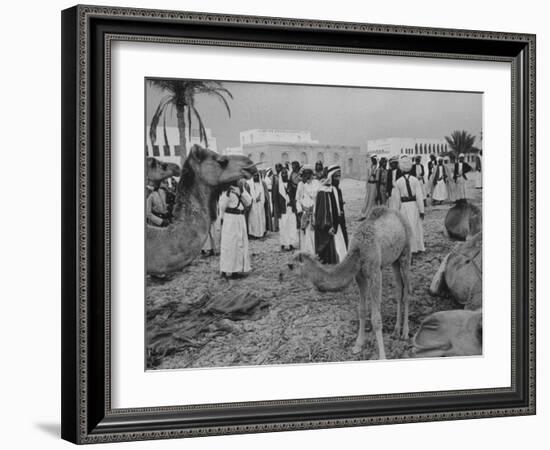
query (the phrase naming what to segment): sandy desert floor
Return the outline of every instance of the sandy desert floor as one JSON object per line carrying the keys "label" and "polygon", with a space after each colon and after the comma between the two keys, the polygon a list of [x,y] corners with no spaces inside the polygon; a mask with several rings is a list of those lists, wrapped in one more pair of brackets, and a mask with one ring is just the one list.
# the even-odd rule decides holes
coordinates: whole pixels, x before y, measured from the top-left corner
{"label": "sandy desert floor", "polygon": [[[146,303],[147,321],[146,325],[147,365],[148,369],[164,369],[298,363],[312,363],[377,359],[375,340],[367,323],[367,342],[362,352],[356,355],[350,353],[358,328],[357,305],[359,293],[354,282],[342,292],[319,294],[287,267],[293,253],[279,251],[278,233],[269,233],[264,239],[249,241],[253,270],[246,278],[231,280],[221,279],[219,271],[219,256],[199,257],[182,272],[172,275],[168,281],[147,280]],[[410,312],[411,338],[424,318],[435,311],[462,308],[450,298],[431,296],[428,291],[431,280],[441,261],[454,245],[443,233],[443,221],[450,204],[434,207],[428,206],[424,224],[426,252],[413,258]],[[400,340],[391,335],[395,321],[395,302],[393,274],[389,266],[383,272],[383,297],[382,304],[383,328],[387,358],[407,358],[413,356],[410,340]],[[364,195],[364,182],[347,179],[342,181],[349,236],[356,227]],[[230,298],[248,298],[252,309],[239,315],[208,311],[208,300],[221,297]],[[481,190],[473,188],[473,182],[469,182],[468,193],[475,205],[481,205]]]}

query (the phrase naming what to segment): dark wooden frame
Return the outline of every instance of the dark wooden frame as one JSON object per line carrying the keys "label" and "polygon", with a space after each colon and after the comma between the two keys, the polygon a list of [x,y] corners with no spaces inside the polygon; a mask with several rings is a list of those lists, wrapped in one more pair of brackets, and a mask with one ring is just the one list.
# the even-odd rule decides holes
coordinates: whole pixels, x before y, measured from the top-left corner
{"label": "dark wooden frame", "polygon": [[[89,6],[77,6],[62,11],[62,437],[76,443],[85,443],[380,424],[535,414],[535,35],[289,19]],[[185,42],[200,45],[216,45],[460,59],[507,61],[512,65],[512,345],[512,385],[508,388],[482,389],[477,390],[290,400],[123,410],[112,409],[110,398],[110,45],[113,39],[165,43]]]}

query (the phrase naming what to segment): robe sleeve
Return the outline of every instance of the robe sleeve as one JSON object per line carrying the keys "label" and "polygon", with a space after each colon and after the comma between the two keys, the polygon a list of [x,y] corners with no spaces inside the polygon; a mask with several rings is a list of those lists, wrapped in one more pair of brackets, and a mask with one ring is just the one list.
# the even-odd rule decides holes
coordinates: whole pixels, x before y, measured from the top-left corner
{"label": "robe sleeve", "polygon": [[421,185],[417,178],[412,178],[411,176],[410,180],[412,185],[411,187],[413,191],[413,195],[415,195],[417,207],[418,207],[419,213],[423,214],[424,212],[424,200],[423,191],[421,187]]}
{"label": "robe sleeve", "polygon": [[245,190],[243,190],[243,191],[241,194],[241,199],[242,203],[244,206],[246,208],[250,206],[252,202],[252,198],[250,194]]}
{"label": "robe sleeve", "polygon": [[229,196],[228,196],[226,191],[224,191],[221,195],[219,201],[219,205],[220,219],[223,220],[224,214],[229,202]]}

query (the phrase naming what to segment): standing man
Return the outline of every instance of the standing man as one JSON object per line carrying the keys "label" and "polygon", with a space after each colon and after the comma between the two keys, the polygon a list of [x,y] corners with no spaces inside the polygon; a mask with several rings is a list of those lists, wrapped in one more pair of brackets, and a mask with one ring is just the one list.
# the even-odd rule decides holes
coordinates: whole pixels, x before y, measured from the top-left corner
{"label": "standing man", "polygon": [[384,157],[382,157],[376,174],[376,188],[377,192],[376,197],[376,205],[386,205],[388,196],[386,189],[387,187],[387,159]]}
{"label": "standing man", "polygon": [[476,156],[476,168],[477,176],[475,185],[476,189],[481,189],[482,187],[482,150],[479,150],[478,156],[477,154]]}
{"label": "standing man", "polygon": [[232,183],[228,190],[224,191],[221,195],[219,200],[220,214],[222,224],[220,252],[220,272],[224,278],[236,278],[244,274],[248,273],[251,269],[248,247],[248,239],[245,218],[245,209],[251,205],[252,199],[244,187],[240,180]]}
{"label": "standing man", "polygon": [[264,188],[258,172],[256,172],[251,180],[246,181],[249,186],[252,203],[248,218],[248,235],[254,238],[259,238],[263,237],[266,231],[265,204],[266,199],[265,197]]}
{"label": "standing man", "polygon": [[298,247],[298,231],[296,217],[295,191],[292,186],[292,184],[289,180],[289,175],[286,168],[282,168],[278,181],[277,197],[274,201],[274,206],[276,203],[276,208],[279,221],[280,245],[282,251],[288,250],[290,251]]}
{"label": "standing man", "polygon": [[421,185],[423,193],[424,201],[426,204],[426,198],[427,194],[425,184],[425,172],[424,167],[421,162],[421,156],[417,155],[414,159],[414,163],[411,170],[411,175],[418,179]]}
{"label": "standing man", "polygon": [[297,189],[296,202],[298,212],[301,213],[301,219],[299,223],[300,231],[300,250],[308,253],[315,254],[315,247],[314,210],[317,192],[320,187],[320,182],[314,178],[312,167],[305,164],[302,168],[302,180],[299,184]]}
{"label": "standing man", "polygon": [[430,154],[429,156],[428,167],[428,184],[427,195],[430,196],[432,195],[433,187],[433,179],[435,171],[437,164],[436,156],[434,154]]}
{"label": "standing man", "polygon": [[398,178],[402,175],[399,166],[399,161],[397,156],[390,157],[390,168],[387,175],[387,185],[386,190],[389,197],[388,202],[388,207],[391,209],[398,210],[399,212],[401,205],[399,191],[395,188],[395,184]]}
{"label": "standing man", "polygon": [[449,161],[445,166],[448,177],[447,182],[447,186],[448,198],[449,202],[453,202],[454,203],[457,199],[457,186],[454,177],[453,173],[454,175],[456,157],[454,152],[449,153]]}
{"label": "standing man", "polygon": [[321,162],[320,160],[315,163],[315,169],[314,178],[319,181],[321,181],[324,177],[324,167],[322,161]]}
{"label": "standing man", "polygon": [[340,166],[335,165],[328,167],[327,177],[317,194],[315,210],[315,241],[316,253],[323,264],[336,264],[344,260],[347,252],[348,239],[345,218],[343,197],[339,185],[341,174]]}
{"label": "standing man", "polygon": [[273,231],[279,231],[279,221],[280,213],[278,209],[279,185],[279,176],[283,166],[279,162],[275,166],[275,173],[272,177],[272,188],[271,195],[272,199],[273,223]]}
{"label": "standing man", "polygon": [[418,179],[411,175],[412,162],[408,156],[403,156],[399,161],[400,168],[403,174],[396,182],[396,187],[401,197],[401,212],[410,224],[412,232],[411,237],[411,251],[413,254],[421,251],[425,251],[423,231],[424,207],[423,194],[422,188]]}
{"label": "standing man", "polygon": [[443,157],[438,157],[438,163],[434,171],[433,178],[433,188],[432,199],[435,205],[437,201],[440,204],[447,199],[448,195],[447,186],[447,181],[448,177],[446,168],[443,164]]}
{"label": "standing man", "polygon": [[363,219],[367,218],[370,213],[371,209],[375,206],[376,202],[377,189],[376,186],[376,178],[378,166],[377,156],[373,155],[371,158],[371,164],[367,171],[366,189],[366,193],[364,205],[361,211],[361,216]]}
{"label": "standing man", "polygon": [[466,174],[472,170],[471,166],[466,162],[464,160],[465,156],[462,152],[459,156],[458,161],[454,165],[454,169],[453,178],[456,185],[456,201],[464,201],[467,199],[466,190],[466,181],[467,179]]}

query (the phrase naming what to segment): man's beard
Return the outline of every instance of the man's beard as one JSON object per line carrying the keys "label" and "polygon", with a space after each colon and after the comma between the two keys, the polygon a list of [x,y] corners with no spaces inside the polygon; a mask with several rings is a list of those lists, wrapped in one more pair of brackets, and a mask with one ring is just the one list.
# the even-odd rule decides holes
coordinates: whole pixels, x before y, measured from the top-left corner
{"label": "man's beard", "polygon": [[341,180],[337,180],[333,179],[332,181],[332,185],[335,187],[339,187],[340,181]]}

